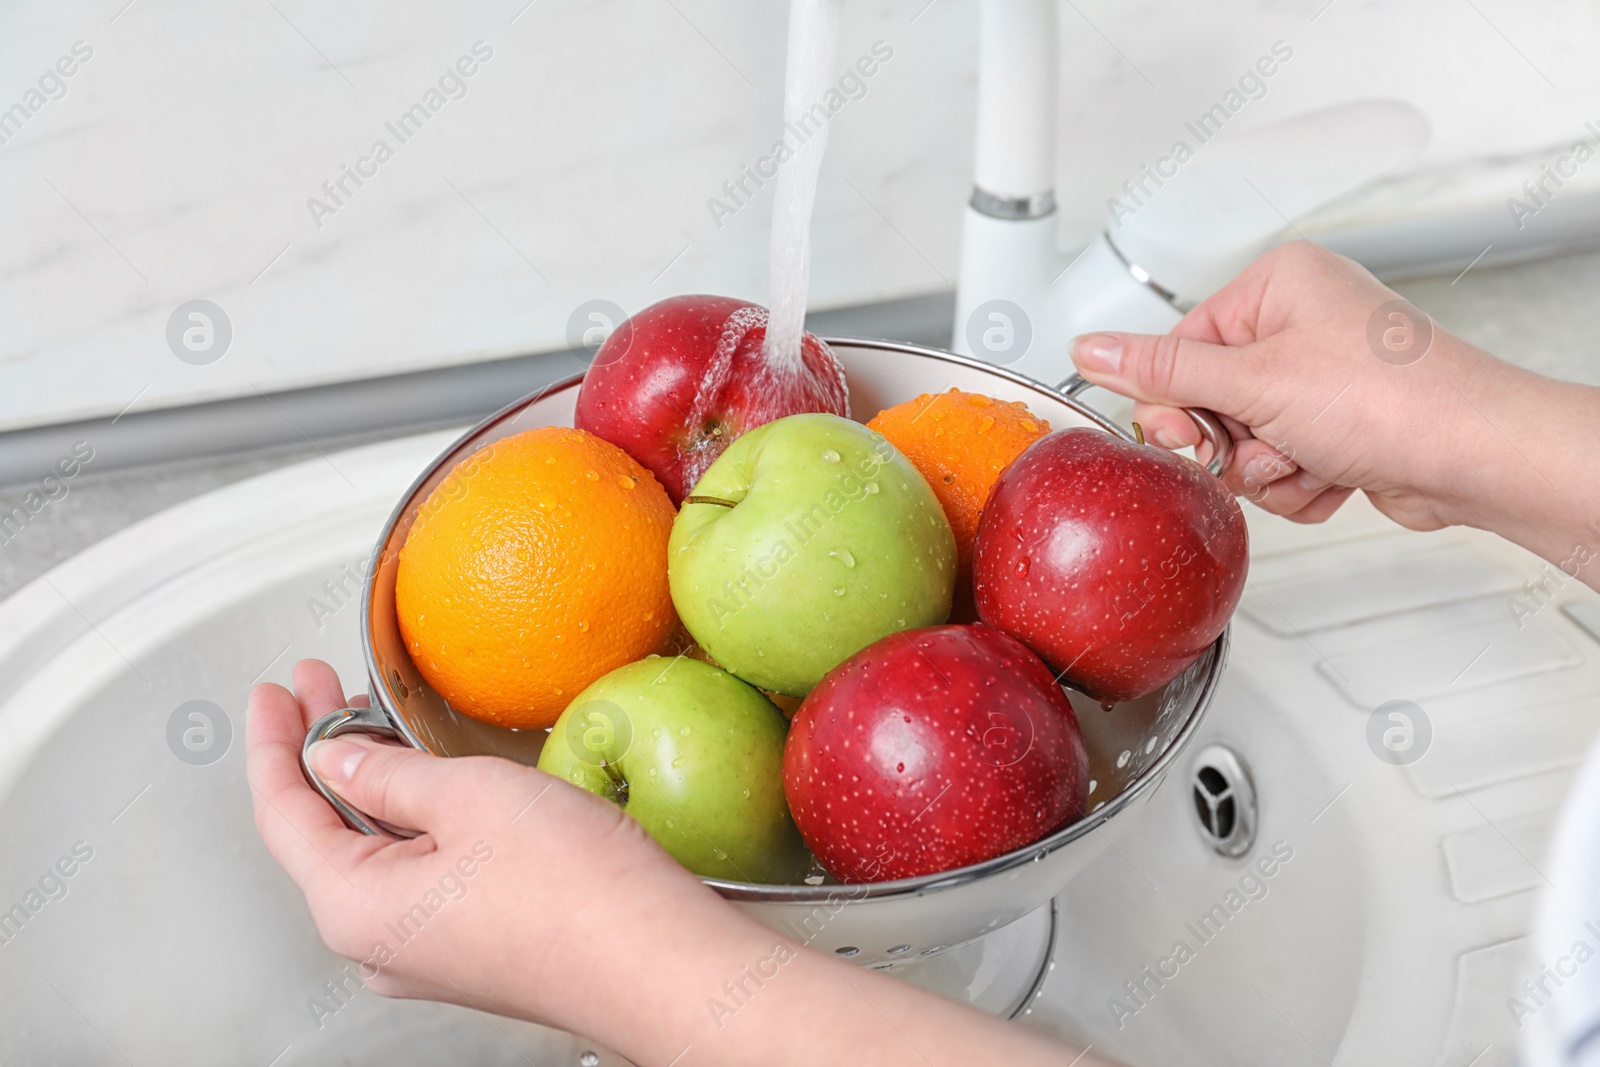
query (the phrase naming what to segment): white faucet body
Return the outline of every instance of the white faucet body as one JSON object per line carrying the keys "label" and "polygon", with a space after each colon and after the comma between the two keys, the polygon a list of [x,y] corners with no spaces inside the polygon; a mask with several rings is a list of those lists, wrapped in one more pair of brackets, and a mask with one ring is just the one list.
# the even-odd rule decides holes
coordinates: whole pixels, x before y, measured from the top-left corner
{"label": "white faucet body", "polygon": [[1164,180],[1144,173],[1135,211],[1122,211],[1093,242],[1064,254],[1059,246],[1055,194],[1058,0],[980,0],[975,187],[965,213],[953,348],[1053,384],[1072,373],[1068,349],[1074,336],[1094,330],[1165,333],[1193,306],[1280,239],[1298,217],[1361,186],[1420,152],[1430,138],[1427,120],[1414,106],[1393,100],[1357,100],[1247,131],[1197,141],[1195,156]]}

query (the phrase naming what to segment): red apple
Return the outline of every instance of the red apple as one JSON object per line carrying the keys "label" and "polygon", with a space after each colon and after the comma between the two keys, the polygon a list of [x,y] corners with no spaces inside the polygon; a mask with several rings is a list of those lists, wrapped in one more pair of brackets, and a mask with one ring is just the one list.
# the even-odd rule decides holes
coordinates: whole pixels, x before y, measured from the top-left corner
{"label": "red apple", "polygon": [[807,696],[795,715],[783,755],[784,786],[791,814],[806,844],[829,871],[845,883],[874,882],[934,873],[978,863],[1032,843],[1080,817],[1087,801],[1088,759],[1073,709],[1046,666],[1020,642],[994,629],[976,624],[926,627],[884,637],[836,667]]}
{"label": "red apple", "polygon": [[599,348],[581,386],[576,404],[575,425],[620,447],[656,475],[676,503],[680,502],[725,447],[743,432],[794,413],[820,412],[849,417],[844,371],[824,343],[809,332],[804,334],[799,357],[770,359],[763,353],[768,310],[735,298],[687,294],[657,302],[625,321]]}
{"label": "red apple", "polygon": [[982,511],[974,552],[974,592],[980,620],[1021,639],[1069,683],[1107,704],[1145,695],[1174,678],[1203,654],[1224,629],[1244,589],[1248,558],[1247,530],[1241,510],[1222,482],[1190,460],[1160,448],[1123,441],[1097,429],[1078,428],[1054,432],[1031,445],[999,476]]}

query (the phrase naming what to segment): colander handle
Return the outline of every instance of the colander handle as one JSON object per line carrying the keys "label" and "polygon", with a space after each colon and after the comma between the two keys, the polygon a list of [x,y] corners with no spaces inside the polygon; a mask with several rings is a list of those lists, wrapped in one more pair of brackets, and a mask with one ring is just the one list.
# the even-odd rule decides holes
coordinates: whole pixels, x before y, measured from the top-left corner
{"label": "colander handle", "polygon": [[[1204,440],[1211,445],[1213,454],[1205,466],[1212,475],[1220,478],[1230,465],[1234,454],[1235,444],[1232,436],[1216,414],[1206,409],[1198,408],[1183,408],[1184,412],[1189,416],[1199,430]],[[1075,373],[1059,384],[1055,389],[1065,396],[1073,399],[1094,384]]]}
{"label": "colander handle", "polygon": [[308,781],[328,802],[351,828],[371,836],[410,838],[418,836],[416,831],[395,827],[359,811],[335,794],[313,769],[309,760],[309,751],[316,742],[351,733],[361,733],[400,740],[400,735],[380,707],[348,707],[333,712],[317,720],[308,731],[302,747],[301,762],[303,771]]}

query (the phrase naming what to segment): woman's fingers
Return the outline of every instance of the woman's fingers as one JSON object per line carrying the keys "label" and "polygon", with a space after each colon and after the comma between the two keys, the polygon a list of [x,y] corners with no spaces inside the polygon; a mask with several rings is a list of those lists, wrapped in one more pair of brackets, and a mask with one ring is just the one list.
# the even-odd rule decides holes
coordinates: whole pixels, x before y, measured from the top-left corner
{"label": "woman's fingers", "polygon": [[299,761],[307,714],[292,693],[274,684],[261,684],[251,691],[247,720],[247,767],[256,813],[256,825],[268,849],[303,890],[331,875],[345,878],[351,865],[360,858],[351,849],[357,845],[370,854],[362,836],[347,829],[335,811],[306,782]]}
{"label": "woman's fingers", "polygon": [[1172,335],[1097,333],[1076,338],[1071,355],[1080,374],[1089,381],[1136,400],[1165,405],[1203,407],[1248,421],[1248,415],[1265,389],[1273,370],[1255,346],[1231,348]]}
{"label": "woman's fingers", "polygon": [[[1329,483],[1308,471],[1301,470],[1293,460],[1269,444],[1250,435],[1248,428],[1228,417],[1221,416],[1224,425],[1235,438],[1234,458],[1222,480],[1234,494],[1248,499],[1269,512],[1286,516],[1294,515],[1318,499]],[[1201,441],[1198,429],[1183,410],[1155,404],[1140,403],[1135,406],[1134,416],[1148,440],[1167,448],[1196,446],[1196,459],[1203,463],[1210,459],[1210,446]],[[1338,502],[1329,501],[1321,518],[1299,521],[1320,521],[1337,508]]]}
{"label": "woman's fingers", "polygon": [[1254,499],[1257,506],[1268,512],[1303,523],[1315,523],[1325,521],[1352,491],[1343,487],[1329,486],[1319,478],[1302,471],[1267,485]]}
{"label": "woman's fingers", "polygon": [[1344,502],[1356,490],[1346,487],[1331,487],[1322,491],[1310,502],[1298,511],[1285,515],[1292,521],[1308,524],[1322,523],[1331,517]]}
{"label": "woman's fingers", "polygon": [[1233,460],[1222,478],[1230,490],[1259,504],[1270,495],[1271,488],[1298,470],[1294,462],[1267,443],[1255,438],[1245,438],[1236,442]]}
{"label": "woman's fingers", "polygon": [[298,697],[305,716],[305,727],[309,728],[315,721],[332,712],[348,707],[338,676],[330,665],[320,660],[309,659],[298,661],[293,670],[294,690]]}
{"label": "woman's fingers", "polygon": [[1162,447],[1173,450],[1198,445],[1201,441],[1201,435],[1193,421],[1180,409],[1167,406],[1140,402],[1134,406],[1133,421],[1138,423],[1146,440]]}
{"label": "woman's fingers", "polygon": [[309,753],[311,765],[326,785],[353,807],[390,825],[422,831],[437,830],[468,792],[492,785],[490,774],[482,773],[470,782],[470,770],[482,771],[488,760],[451,761],[412,749],[378,742],[358,735],[318,742]]}

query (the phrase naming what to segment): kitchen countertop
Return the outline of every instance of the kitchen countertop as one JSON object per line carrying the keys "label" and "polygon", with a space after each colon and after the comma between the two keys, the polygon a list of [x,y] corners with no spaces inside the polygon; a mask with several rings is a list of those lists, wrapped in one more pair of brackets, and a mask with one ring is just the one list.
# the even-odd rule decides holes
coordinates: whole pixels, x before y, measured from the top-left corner
{"label": "kitchen countertop", "polygon": [[[1543,374],[1600,386],[1600,357],[1593,340],[1600,334],[1600,306],[1592,298],[1600,286],[1600,252],[1495,268],[1475,268],[1458,277],[1419,278],[1394,286],[1448,329],[1502,357]],[[67,492],[50,501],[14,536],[0,545],[0,597],[7,596],[59,563],[115,531],[188,498],[271,469],[318,455],[324,446],[304,443],[221,457],[203,457],[139,469],[97,472],[90,466],[66,483]],[[896,334],[923,343],[948,334],[947,315],[909,330],[902,323]],[[0,489],[0,516],[21,505],[32,488],[25,485]],[[400,436],[418,430],[416,426],[397,427],[380,437]],[[339,440],[337,447],[349,447],[378,437]]]}

